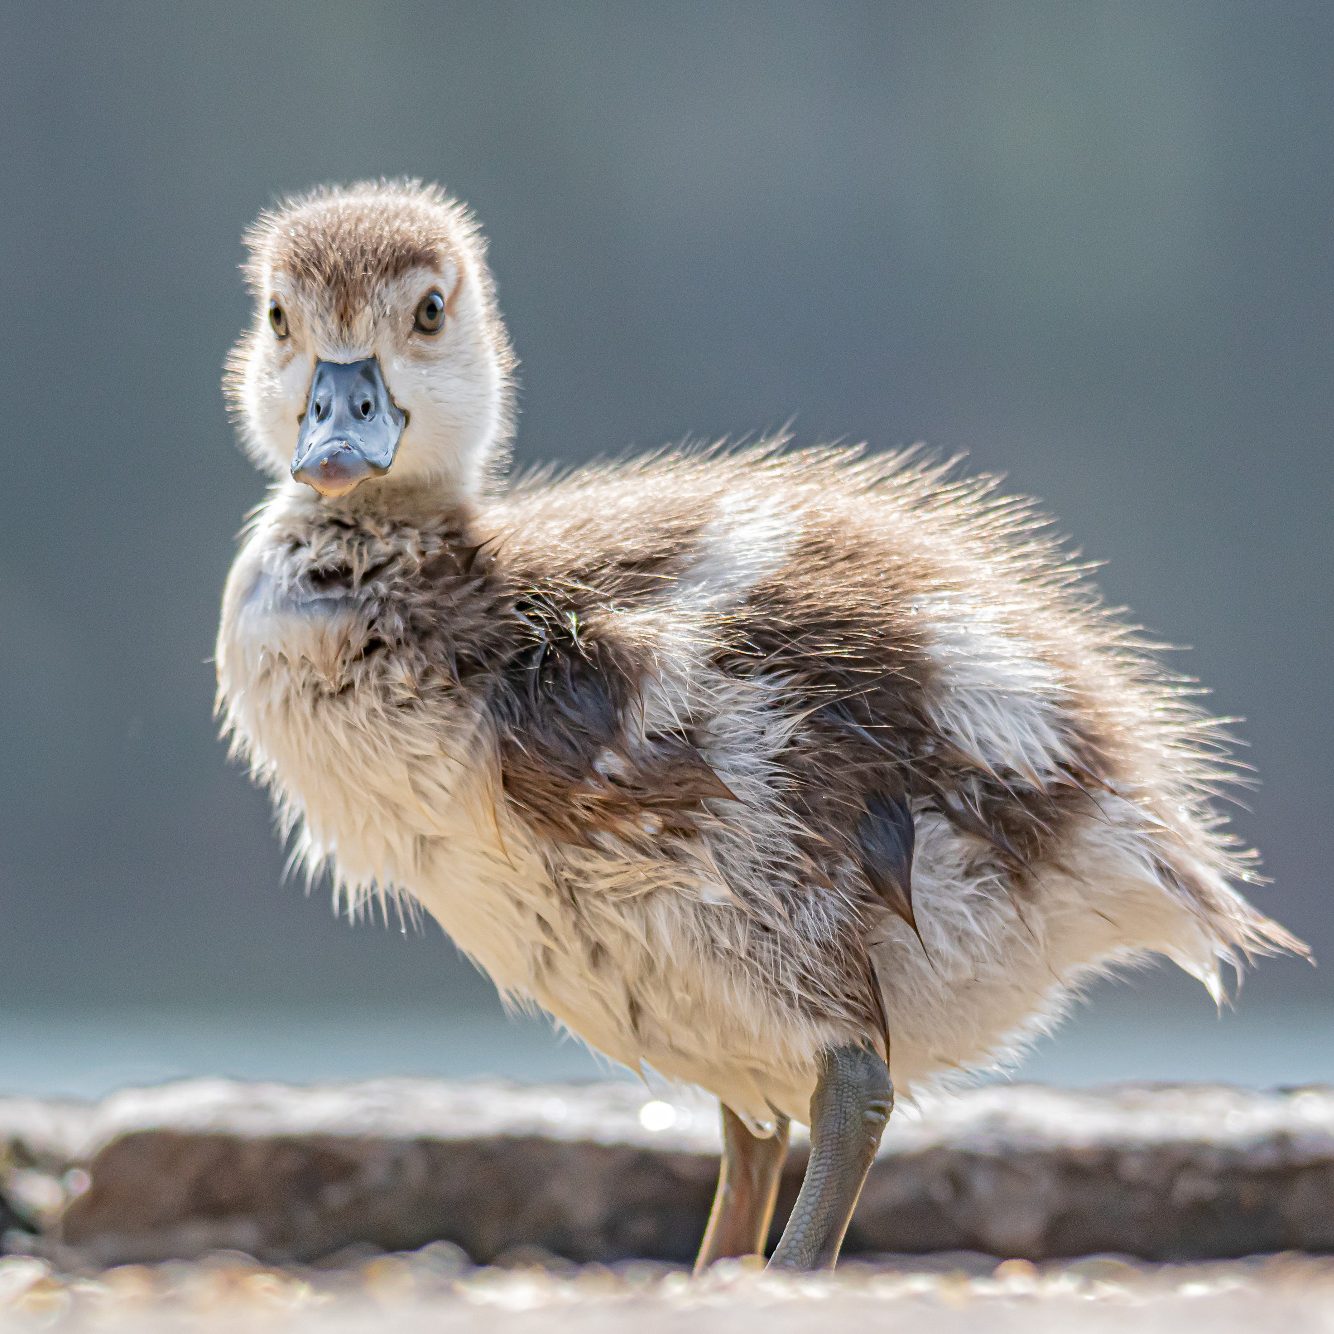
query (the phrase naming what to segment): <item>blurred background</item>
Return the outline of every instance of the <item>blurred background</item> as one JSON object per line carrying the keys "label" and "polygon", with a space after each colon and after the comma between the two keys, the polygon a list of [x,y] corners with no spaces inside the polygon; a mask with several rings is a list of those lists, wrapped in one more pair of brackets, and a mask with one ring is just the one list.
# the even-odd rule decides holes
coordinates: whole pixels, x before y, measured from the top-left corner
{"label": "blurred background", "polygon": [[[1236,818],[1276,881],[1258,900],[1327,956],[1334,955],[1331,634],[1334,6],[1257,0],[1129,0],[1123,3],[583,3],[163,3],[103,7],[0,3],[5,75],[0,85],[0,325],[6,489],[0,563],[0,1091],[96,1093],[118,1084],[206,1071],[283,1078],[496,1072],[527,1078],[597,1073],[593,1058],[534,1019],[512,1020],[438,931],[335,921],[325,891],[286,881],[267,805],[215,740],[211,656],[218,598],[241,518],[263,487],[234,446],[217,387],[222,356],[249,313],[237,270],[241,232],[260,208],[315,183],[402,172],[441,181],[479,211],[523,366],[519,461],[572,460],[690,437],[749,434],[793,419],[799,440],[865,439],[876,449],[924,439],[1041,497],[1089,556],[1110,559],[1102,587],[1163,638],[1191,646],[1174,664],[1212,684],[1216,711],[1239,715],[1263,784]],[[1219,1077],[1258,1084],[1334,1079],[1334,973],[1271,960],[1221,1018],[1200,989],[1163,969],[1098,994],[1023,1070],[1030,1077],[1080,1083],[1130,1077]]]}

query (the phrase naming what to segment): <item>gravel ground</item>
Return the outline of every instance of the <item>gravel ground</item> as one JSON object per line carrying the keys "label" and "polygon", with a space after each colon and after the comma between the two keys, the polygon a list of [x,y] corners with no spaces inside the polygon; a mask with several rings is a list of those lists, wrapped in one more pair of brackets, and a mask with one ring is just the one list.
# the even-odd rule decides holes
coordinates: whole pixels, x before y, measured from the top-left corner
{"label": "gravel ground", "polygon": [[391,1327],[398,1334],[465,1331],[577,1331],[581,1334],[706,1334],[764,1329],[765,1334],[833,1328],[999,1334],[1123,1330],[1133,1321],[1138,1334],[1192,1327],[1223,1334],[1233,1331],[1334,1331],[1334,1260],[1288,1255],[1201,1265],[1147,1266],[1105,1256],[1041,1265],[973,1256],[898,1258],[848,1264],[837,1275],[778,1279],[744,1265],[721,1265],[701,1281],[676,1270],[642,1263],[617,1268],[553,1266],[515,1255],[509,1265],[472,1269],[456,1249],[437,1244],[414,1254],[344,1259],[336,1268],[300,1270],[265,1267],[231,1253],[191,1263],[122,1267],[81,1275],[61,1274],[42,1261],[20,1257],[0,1260],[0,1332],[50,1330],[201,1334],[241,1329],[340,1334]]}

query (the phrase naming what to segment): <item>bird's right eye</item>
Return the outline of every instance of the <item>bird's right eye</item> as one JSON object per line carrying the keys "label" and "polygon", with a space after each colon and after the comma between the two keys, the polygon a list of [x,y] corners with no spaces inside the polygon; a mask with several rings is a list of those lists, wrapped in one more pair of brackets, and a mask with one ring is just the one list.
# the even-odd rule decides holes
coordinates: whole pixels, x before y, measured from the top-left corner
{"label": "bird's right eye", "polygon": [[289,334],[289,328],[286,314],[282,306],[275,300],[271,299],[268,306],[268,318],[271,328],[278,339],[285,339]]}

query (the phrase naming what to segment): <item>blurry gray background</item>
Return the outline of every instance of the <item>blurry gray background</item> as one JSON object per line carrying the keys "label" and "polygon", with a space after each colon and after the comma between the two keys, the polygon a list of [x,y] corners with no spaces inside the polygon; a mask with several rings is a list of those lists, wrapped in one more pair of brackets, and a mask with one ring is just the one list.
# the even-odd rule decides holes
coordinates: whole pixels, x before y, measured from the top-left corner
{"label": "blurry gray background", "polygon": [[[224,351],[249,313],[237,271],[242,228],[281,193],[366,175],[409,173],[441,181],[479,210],[524,369],[518,458],[524,463],[795,424],[799,439],[926,440],[1041,497],[1088,555],[1111,560],[1102,586],[1164,638],[1193,646],[1176,664],[1212,684],[1217,711],[1240,714],[1263,784],[1238,819],[1276,882],[1260,903],[1331,956],[1331,588],[1334,5],[1269,0],[1113,3],[352,3],[0,4],[0,338],[5,490],[0,560],[0,1088],[83,1089],[204,1069],[291,1076],[502,1069],[518,1075],[592,1070],[588,1057],[533,1025],[502,1020],[488,988],[439,936],[335,921],[325,893],[286,883],[265,800],[225,758],[212,721],[211,636],[234,533],[262,485],[234,447],[217,386]],[[1276,961],[1257,970],[1236,1013],[1218,1020],[1203,993],[1164,974],[1115,990],[1038,1054],[1029,1071],[1054,1080],[1200,1073],[1260,1082],[1334,1076],[1333,973]]]}

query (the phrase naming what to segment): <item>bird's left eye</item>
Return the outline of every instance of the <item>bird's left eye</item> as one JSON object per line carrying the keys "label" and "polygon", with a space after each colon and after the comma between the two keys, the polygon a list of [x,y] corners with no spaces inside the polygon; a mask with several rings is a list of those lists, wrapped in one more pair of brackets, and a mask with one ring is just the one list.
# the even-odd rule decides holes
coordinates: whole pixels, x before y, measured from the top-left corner
{"label": "bird's left eye", "polygon": [[275,300],[270,300],[268,308],[268,317],[271,328],[278,339],[285,339],[289,333],[289,328],[286,314],[282,306]]}
{"label": "bird's left eye", "polygon": [[414,329],[420,333],[431,334],[438,333],[444,326],[446,303],[443,294],[437,289],[432,289],[422,299],[415,310]]}

